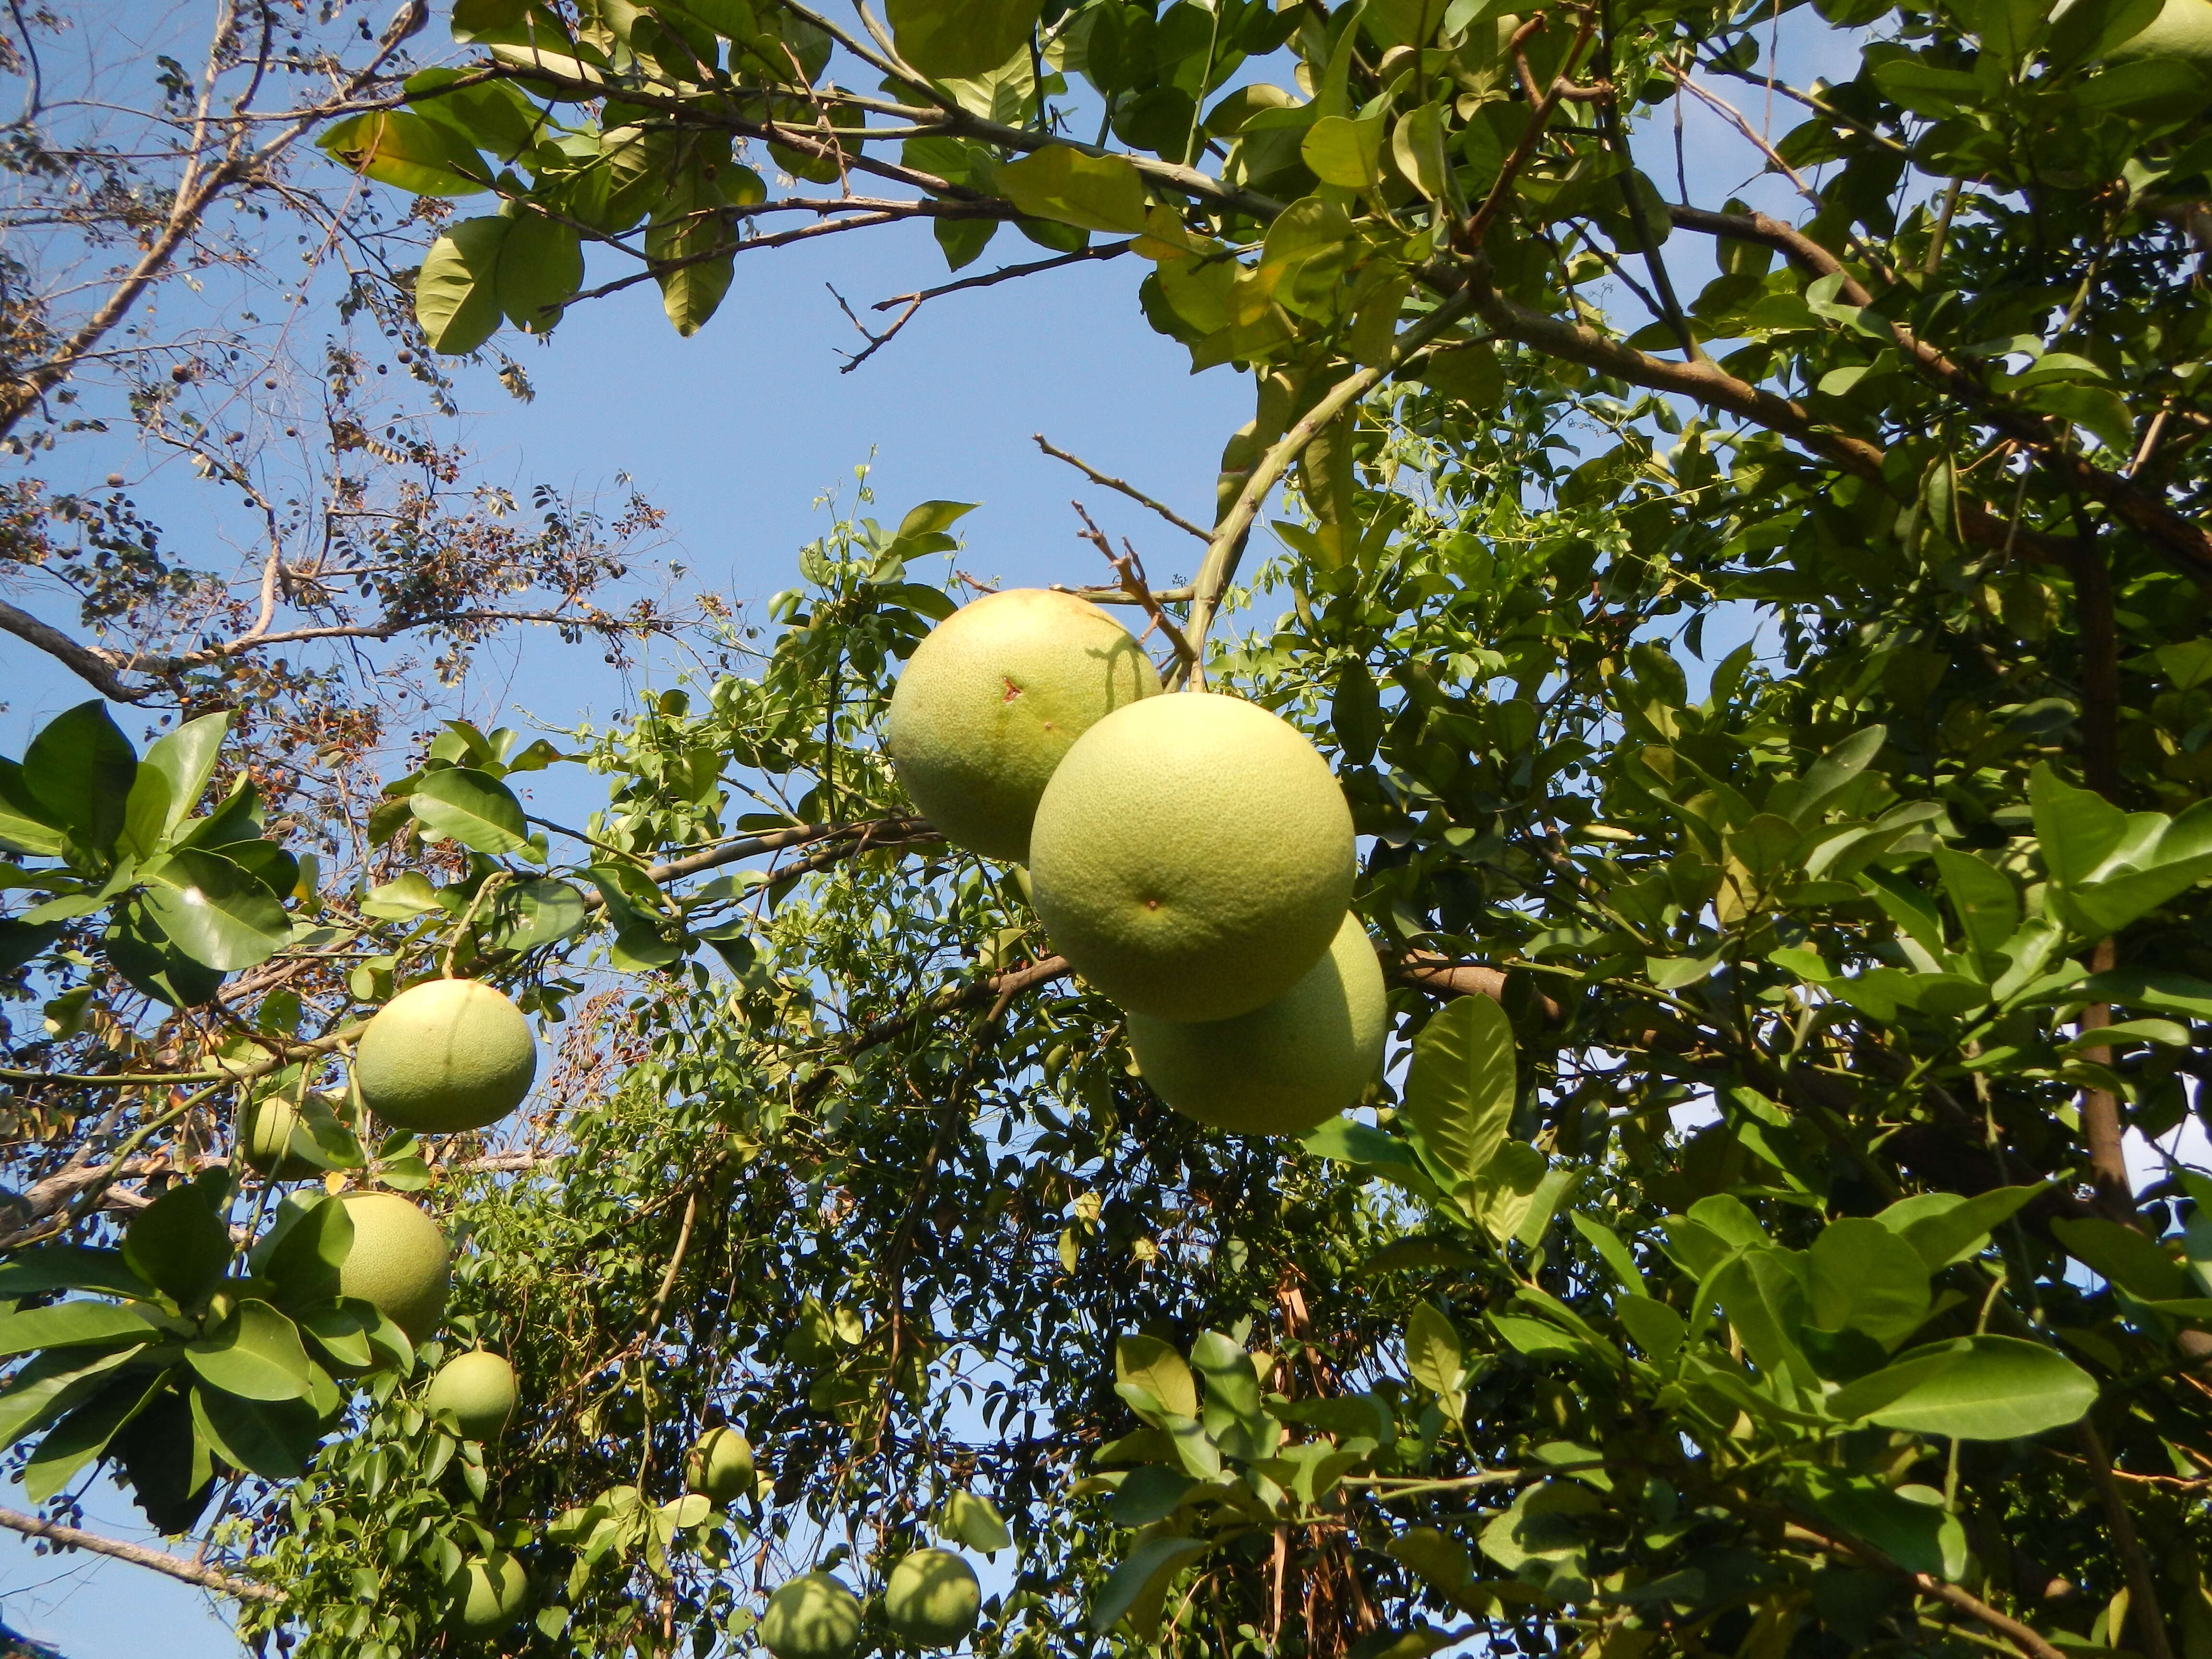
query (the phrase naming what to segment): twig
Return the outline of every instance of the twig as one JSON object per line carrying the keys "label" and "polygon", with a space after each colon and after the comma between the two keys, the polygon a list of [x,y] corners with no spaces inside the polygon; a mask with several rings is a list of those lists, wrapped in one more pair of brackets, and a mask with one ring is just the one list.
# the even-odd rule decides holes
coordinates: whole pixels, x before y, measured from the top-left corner
{"label": "twig", "polygon": [[1134,246],[1133,238],[1023,264],[1006,267],[988,274],[957,280],[927,289],[896,295],[874,303],[871,308],[881,312],[902,305],[905,309],[879,337],[864,325],[833,286],[830,290],[842,309],[870,343],[862,352],[850,356],[840,374],[852,372],[889,342],[904,327],[925,301],[954,293],[981,288],[1079,263],[1119,257]]}
{"label": "twig", "polygon": [[271,1601],[287,1601],[286,1593],[274,1586],[194,1563],[151,1547],[100,1536],[73,1528],[0,1508],[0,1526],[32,1537],[46,1540],[65,1548],[81,1549],[148,1568],[180,1580],[240,1599]]}
{"label": "twig", "polygon": [[1103,473],[1080,458],[1054,445],[1041,433],[1033,434],[1033,440],[1044,453],[1073,465],[1095,483],[1113,489],[1147,507],[1170,524],[1203,542],[1212,542],[1212,534],[1121,479]]}
{"label": "twig", "polygon": [[[1358,369],[1341,380],[1269,449],[1249,475],[1234,505],[1217,526],[1196,579],[1187,631],[1193,650],[1188,680],[1194,688],[1205,689],[1202,658],[1206,641],[1252,523],[1268,493],[1314,437],[1365,392],[1405,365],[1438,336],[1475,307],[1476,289],[1471,283],[1449,297],[1400,336],[1387,365]],[[1178,672],[1170,685],[1181,685],[1185,677]]]}
{"label": "twig", "polygon": [[688,1196],[675,1246],[666,1269],[648,1309],[643,1328],[647,1334],[656,1330],[665,1312],[691,1240],[698,1209],[698,1191],[695,1185]]}
{"label": "twig", "polygon": [[2076,1437],[2088,1462],[2128,1582],[2133,1622],[2148,1659],[2173,1659],[2158,1594],[2156,1579],[2136,1529],[2124,1493],[2115,1479],[2103,1441],[2087,1417],[2075,1425]]}
{"label": "twig", "polygon": [[1961,1588],[1930,1575],[1907,1569],[1881,1550],[1852,1539],[1832,1537],[1808,1527],[1793,1515],[1783,1528],[1785,1538],[1814,1546],[1832,1556],[1869,1565],[1909,1582],[1919,1593],[1942,1601],[2000,1632],[2031,1659],[2065,1659],[2062,1651],[2033,1628],[1996,1610]]}
{"label": "twig", "polygon": [[1194,653],[1182,631],[1164,609],[1147,586],[1140,557],[1125,538],[1125,555],[1115,556],[1106,538],[1079,501],[1070,501],[1086,527],[1081,537],[1094,543],[1116,574],[1121,587],[1131,601],[1145,609],[1150,619],[1148,628],[1158,627],[1176,653],[1178,662],[1187,669],[1195,663]]}

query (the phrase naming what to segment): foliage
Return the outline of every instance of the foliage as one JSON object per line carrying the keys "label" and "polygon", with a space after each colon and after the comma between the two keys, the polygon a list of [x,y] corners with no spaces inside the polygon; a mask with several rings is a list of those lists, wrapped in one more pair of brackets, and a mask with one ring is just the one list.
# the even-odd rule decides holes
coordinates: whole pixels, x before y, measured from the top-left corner
{"label": "foliage", "polygon": [[[303,1476],[256,1462],[204,1402],[192,1455],[240,1475],[211,1535],[287,1598],[249,1606],[241,1628],[311,1655],[457,1649],[444,1598],[466,1558],[516,1550],[534,1587],[518,1651],[736,1649],[784,1571],[843,1571],[867,1589],[930,1534],[998,1555],[976,1650],[1417,1654],[1462,1640],[1632,1659],[1654,1652],[2206,1651],[2212,1178],[2180,1163],[2136,1192],[2121,1135],[2167,1140],[2198,1109],[2212,973],[2201,894],[2212,858],[2199,344],[2210,314],[2188,252],[2208,192],[2209,81],[2186,58],[2130,51],[2155,7],[1823,4],[1786,27],[1859,57],[1849,82],[1773,90],[1809,117],[1775,142],[1733,125],[1806,216],[1674,201],[1638,166],[1682,103],[1777,74],[1769,9],[1644,4],[1530,13],[1444,3],[891,6],[889,29],[854,31],[784,0],[550,7],[466,0],[450,19],[464,52],[320,129],[331,156],[425,201],[485,198],[402,274],[424,347],[456,355],[647,279],[682,333],[704,327],[775,213],[848,228],[927,217],[956,270],[1010,222],[1054,257],[1136,258],[1152,325],[1256,384],[1178,625],[1202,679],[1283,712],[1331,756],[1365,840],[1358,908],[1391,965],[1401,1054],[1360,1109],[1290,1148],[1212,1134],[1162,1109],[1133,1073],[1115,1009],[1067,976],[1027,908],[1024,874],[947,849],[905,802],[875,740],[896,668],[954,600],[921,562],[950,550],[963,503],[924,502],[886,529],[861,494],[769,606],[759,661],[660,693],[612,728],[536,743],[452,723],[362,818],[380,866],[346,887],[264,879],[283,848],[240,835],[204,854],[258,882],[251,951],[223,927],[173,926],[158,870],[191,861],[200,796],[83,711],[4,777],[16,885],[59,910],[10,912],[46,1028],[9,1055],[25,1122],[16,1371],[1,1395],[43,1495],[61,1494],[131,1398],[230,1401],[278,1349],[320,1446]],[[448,1329],[511,1354],[525,1401],[501,1446],[458,1443],[415,1405],[426,1370],[398,1348],[343,1386],[301,1345],[336,1316],[242,1254],[188,1285],[137,1285],[87,1254],[179,1216],[253,1218],[270,1192],[210,1153],[257,1090],[329,1084],[358,1018],[408,982],[456,970],[509,987],[562,1048],[541,1105],[507,1142],[367,1146],[335,1112],[294,1143],[332,1176],[422,1190],[465,1241]],[[723,1510],[680,1490],[684,1449],[725,1420],[759,1449],[760,1489]],[[555,765],[603,775],[608,803],[577,830],[526,814],[508,778]],[[93,940],[115,915],[149,915],[181,966],[158,983]],[[1272,557],[1234,586],[1259,512],[1289,482]],[[41,1395],[88,1346],[131,1381]],[[127,846],[140,778],[168,779],[156,836]],[[120,1460],[150,1514],[177,1498]],[[166,1107],[134,1079],[206,1084]],[[1686,307],[1686,246],[1716,273]]]}

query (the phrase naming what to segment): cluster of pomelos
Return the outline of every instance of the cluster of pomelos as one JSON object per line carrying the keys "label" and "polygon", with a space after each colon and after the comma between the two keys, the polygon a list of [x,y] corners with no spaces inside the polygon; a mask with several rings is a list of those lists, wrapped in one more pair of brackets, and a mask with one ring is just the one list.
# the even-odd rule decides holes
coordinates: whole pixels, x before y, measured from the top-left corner
{"label": "cluster of pomelos", "polygon": [[1086,982],[1125,1010],[1131,1049],[1145,1081],[1172,1108],[1208,1125],[1248,1134],[1299,1135],[1351,1105],[1380,1070],[1388,1022],[1387,994],[1376,952],[1350,905],[1356,869],[1352,814],[1325,761],[1295,727],[1255,703],[1206,691],[1167,695],[1138,641],[1104,611],[1071,593],[1024,588],[989,594],[947,617],[915,650],[890,702],[886,743],[902,784],[947,840],[988,857],[1027,865],[1033,901],[1050,942]]}
{"label": "cluster of pomelos", "polygon": [[[370,1020],[356,1046],[352,1076],[362,1105],[386,1125],[428,1135],[487,1128],[520,1106],[536,1078],[537,1047],[523,1012],[498,989],[477,981],[441,977],[402,990]],[[353,1243],[340,1269],[339,1294],[371,1302],[418,1344],[437,1330],[450,1289],[450,1243],[420,1206],[393,1192],[349,1191],[339,1196],[353,1228]],[[974,1628],[980,1609],[980,1586],[969,1564],[946,1550],[922,1549],[906,1555],[891,1571],[884,1595],[885,1618],[895,1632],[915,1646],[951,1645]],[[769,1599],[762,1638],[780,1659],[842,1659],[858,1644],[860,1603],[836,1577],[813,1572],[792,1580]],[[519,1401],[515,1374],[506,1358],[479,1347],[450,1358],[432,1378],[422,1402],[432,1417],[486,1444],[499,1439]],[[531,1585],[524,1565],[511,1554],[495,1553],[465,1561],[452,1586],[451,1622],[461,1634],[485,1638],[513,1627],[529,1610]],[[238,1152],[246,1163],[276,1181],[307,1180],[321,1171],[295,1150],[303,1111],[343,1116],[347,1103],[313,1096],[296,1103],[272,1095],[252,1103],[238,1127]],[[723,1508],[757,1490],[753,1448],[738,1430],[714,1426],[693,1446],[684,1468],[687,1487]]]}

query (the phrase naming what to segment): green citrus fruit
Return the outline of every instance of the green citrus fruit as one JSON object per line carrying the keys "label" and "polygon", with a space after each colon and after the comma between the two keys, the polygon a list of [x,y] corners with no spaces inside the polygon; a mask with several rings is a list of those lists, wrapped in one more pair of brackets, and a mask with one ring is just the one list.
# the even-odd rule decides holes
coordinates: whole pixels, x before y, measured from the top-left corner
{"label": "green citrus fruit", "polygon": [[709,1429],[688,1453],[685,1468],[687,1486],[692,1492],[706,1495],[717,1504],[726,1505],[754,1491],[755,1467],[752,1449],[744,1435],[723,1425]]}
{"label": "green citrus fruit", "polygon": [[1105,611],[1083,599],[1041,589],[1017,589],[985,596],[953,614],[925,638],[901,675],[889,709],[885,740],[902,783],[916,805],[948,840],[985,855],[1019,862],[1028,858],[1031,823],[1041,794],[1069,745],[1109,712],[1159,691],[1158,675],[1138,642]]}
{"label": "green citrus fruit", "polygon": [[1330,950],[1287,993],[1255,1010],[1221,1021],[1188,1024],[1130,1014],[1127,1034],[1144,1079],[1167,1104],[1184,1115],[1215,1127],[1254,1135],[1300,1135],[1351,1105],[1379,1073],[1389,1024],[1388,997],[1376,952],[1358,916],[1347,913]]}
{"label": "green citrus fruit", "polygon": [[[2168,0],[2148,26],[2113,49],[2106,60],[2117,63],[2155,57],[2177,58],[2202,69],[2212,70],[2212,0]],[[2089,0],[2074,0],[2076,4],[2087,4]]]}
{"label": "green citrus fruit", "polygon": [[887,1621],[896,1633],[918,1647],[953,1646],[975,1629],[980,1612],[981,1594],[977,1577],[966,1559],[939,1548],[924,1548],[908,1554],[893,1568],[886,1583],[884,1605]]}
{"label": "green citrus fruit", "polygon": [[473,1635],[491,1635],[503,1631],[517,1623],[527,1609],[529,1583],[522,1564],[511,1554],[501,1553],[466,1562],[454,1582],[452,1622],[458,1629]]}
{"label": "green citrus fruit", "polygon": [[370,1301],[417,1343],[426,1339],[437,1327],[445,1305],[449,1281],[449,1255],[447,1237],[416,1205],[396,1194],[381,1192],[349,1192],[342,1199],[354,1229],[353,1243],[339,1270],[339,1294]]}
{"label": "green citrus fruit", "polygon": [[[273,1093],[249,1103],[238,1123],[235,1134],[236,1151],[247,1164],[273,1182],[289,1182],[316,1177],[322,1174],[322,1167],[290,1151],[293,1133],[300,1120],[300,1112],[292,1101]],[[310,1095],[309,1114],[338,1116],[341,1103],[328,1095]]]}
{"label": "green citrus fruit", "polygon": [[1030,863],[1035,902],[1053,945],[1091,984],[1133,1013],[1183,1023],[1223,1020],[1255,1009],[1288,991],[1327,951],[1346,915],[1354,878],[1353,823],[1340,788],[1320,755],[1296,728],[1256,705],[1222,695],[1182,694],[1133,702],[1101,720],[1073,745],[1046,790],[1036,816]]}
{"label": "green citrus fruit", "polygon": [[434,1377],[423,1398],[423,1406],[434,1414],[449,1410],[465,1437],[487,1443],[499,1438],[519,1400],[516,1379],[509,1361],[496,1353],[478,1350],[461,1353],[445,1364]]}
{"label": "green citrus fruit", "polygon": [[526,1020],[513,1002],[493,987],[466,980],[446,979],[425,981],[404,990],[372,1018],[356,1048],[355,1074],[366,1105],[388,1125],[420,1133],[442,1134],[483,1127],[506,1115],[525,1099],[535,1074],[537,1049]]}
{"label": "green citrus fruit", "polygon": [[833,1576],[815,1571],[789,1580],[769,1596],[759,1626],[760,1640],[775,1659],[848,1659],[858,1645],[861,1623],[861,1606],[850,1589]]}

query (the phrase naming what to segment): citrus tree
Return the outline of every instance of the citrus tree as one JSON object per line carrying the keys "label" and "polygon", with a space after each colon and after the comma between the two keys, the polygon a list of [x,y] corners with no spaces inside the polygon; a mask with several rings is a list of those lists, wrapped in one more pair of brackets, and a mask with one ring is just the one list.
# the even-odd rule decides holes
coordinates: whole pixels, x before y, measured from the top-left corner
{"label": "citrus tree", "polygon": [[[539,739],[449,725],[363,813],[346,882],[318,881],[220,765],[226,717],[205,714],[140,753],[97,703],[65,714],[1,774],[20,1028],[8,1060],[21,1197],[0,1279],[14,1370],[0,1412],[46,1535],[97,1548],[65,1511],[96,1466],[207,1553],[155,1562],[237,1595],[246,1638],[298,1653],[848,1651],[969,1639],[979,1652],[1540,1653],[2206,1652],[2212,1188],[2184,1156],[2212,993],[2200,882],[2212,874],[2202,280],[2212,64],[2201,0],[1555,7],[905,1],[846,19],[779,0],[461,1],[435,63],[381,64],[319,143],[431,227],[393,349],[465,356],[623,285],[655,283],[679,331],[709,326],[741,253],[923,217],[957,272],[1010,227],[1043,252],[910,296],[871,352],[933,297],[1083,259],[1122,260],[1151,325],[1255,387],[1209,514],[1138,497],[1191,537],[1186,584],[1115,569],[1167,681],[1273,710],[1326,757],[1359,840],[1352,911],[1389,984],[1389,1052],[1352,1109],[1297,1134],[1228,1133],[1164,1105],[1144,1041],[1025,865],[986,854],[894,763],[902,666],[956,610],[957,502],[854,503],[770,605],[755,663],[655,696],[614,728]],[[504,1135],[381,1112],[363,1073],[370,1017],[455,979],[497,988],[553,1043],[556,1060]],[[412,1331],[371,1289],[367,1199],[413,1193],[454,1243],[450,1297]],[[1694,102],[1803,203],[1787,218],[1691,193],[1659,159]],[[917,1621],[898,1577],[933,1539],[988,1559],[979,1620]],[[551,766],[599,773],[607,802],[581,825],[534,818],[508,780]],[[1160,857],[1235,885],[1243,802]],[[1776,60],[1785,38],[1856,59],[1849,81],[1791,86]],[[483,1351],[512,1373],[464,1396],[445,1367]],[[1797,116],[1780,132],[1737,109],[1732,84]]]}

